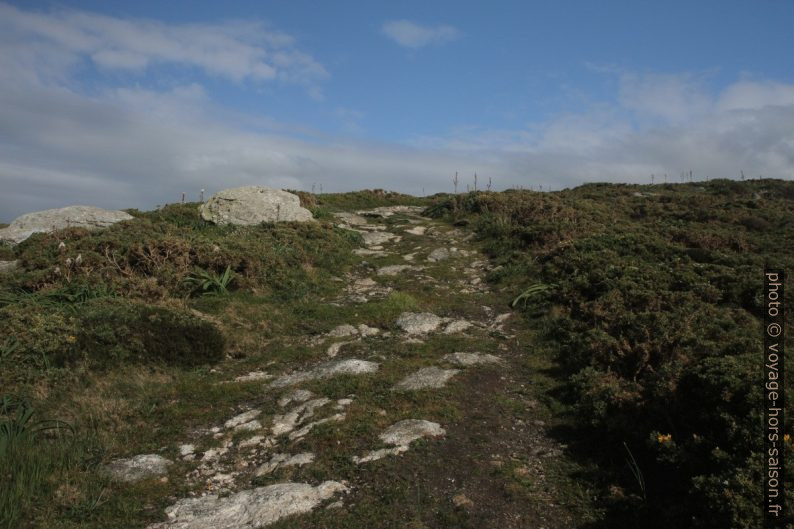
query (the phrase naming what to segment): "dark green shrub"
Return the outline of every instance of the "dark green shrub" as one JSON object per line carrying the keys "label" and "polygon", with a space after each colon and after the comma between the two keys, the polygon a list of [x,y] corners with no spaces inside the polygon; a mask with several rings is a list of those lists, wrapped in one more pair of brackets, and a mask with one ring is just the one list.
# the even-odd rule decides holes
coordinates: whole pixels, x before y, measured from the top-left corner
{"label": "dark green shrub", "polygon": [[224,338],[215,326],[184,311],[114,300],[105,300],[86,305],[79,316],[80,328],[77,332],[73,354],[82,355],[90,361],[105,365],[120,362],[160,362],[190,366],[218,361],[223,357]]}

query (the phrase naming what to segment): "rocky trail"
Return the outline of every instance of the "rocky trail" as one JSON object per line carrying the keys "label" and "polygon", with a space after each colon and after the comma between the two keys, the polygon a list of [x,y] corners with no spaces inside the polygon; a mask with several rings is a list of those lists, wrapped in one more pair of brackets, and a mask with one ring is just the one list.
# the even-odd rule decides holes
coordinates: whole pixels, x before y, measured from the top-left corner
{"label": "rocky trail", "polygon": [[[337,214],[339,225],[360,232],[366,246],[355,251],[361,259],[323,309],[349,314],[349,320],[323,333],[290,338],[307,352],[286,369],[267,363],[217,382],[223,385],[255,385],[262,398],[239,403],[222,423],[201,425],[184,435],[183,442],[160,453],[115,460],[107,469],[119,479],[131,482],[184,477],[163,516],[148,529],[205,529],[277,527],[356,527],[555,528],[575,525],[550,472],[559,466],[564,448],[547,435],[548,410],[542,402],[542,390],[533,385],[534,367],[526,359],[532,336],[505,303],[505,293],[492,292],[484,279],[490,265],[466,232],[420,216],[420,208],[401,206]],[[389,325],[375,326],[365,316],[384,304],[400,302],[406,307]]]}

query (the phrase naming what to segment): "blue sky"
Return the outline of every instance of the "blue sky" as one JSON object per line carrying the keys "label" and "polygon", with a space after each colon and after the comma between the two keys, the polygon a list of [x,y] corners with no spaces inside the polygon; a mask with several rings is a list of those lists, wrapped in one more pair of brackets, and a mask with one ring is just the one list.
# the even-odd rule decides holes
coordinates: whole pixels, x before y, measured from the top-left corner
{"label": "blue sky", "polygon": [[381,187],[417,194],[451,190],[451,176],[459,170],[464,180],[475,171],[498,189],[517,186],[559,189],[591,181],[649,182],[652,174],[675,181],[683,170],[704,178],[750,176],[794,178],[794,69],[792,64],[794,4],[782,1],[728,2],[300,2],[94,2],[0,2],[0,221],[28,211],[83,202],[106,207],[150,207],[207,189],[253,184],[334,191]]}

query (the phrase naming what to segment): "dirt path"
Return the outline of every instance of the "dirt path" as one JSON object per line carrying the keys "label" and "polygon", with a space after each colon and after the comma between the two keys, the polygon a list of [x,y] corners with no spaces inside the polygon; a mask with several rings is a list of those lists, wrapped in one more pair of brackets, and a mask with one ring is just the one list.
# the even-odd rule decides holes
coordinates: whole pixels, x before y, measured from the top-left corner
{"label": "dirt path", "polygon": [[[490,266],[465,232],[419,216],[416,208],[394,207],[338,215],[343,226],[361,232],[366,247],[356,251],[363,260],[344,281],[343,293],[325,301],[323,310],[343,314],[346,321],[321,334],[294,337],[309,353],[287,369],[274,370],[267,364],[223,383],[262,385],[262,399],[241,404],[239,412],[222,423],[192,432],[179,447],[180,464],[190,468],[184,495],[166,509],[167,519],[149,528],[325,527],[563,528],[577,525],[556,479],[548,478],[560,465],[563,449],[546,435],[549,413],[541,403],[543,389],[535,386],[536,367],[527,357],[532,338],[505,304],[505,294],[490,291],[484,277]],[[130,473],[131,480],[158,475],[170,466],[168,461],[156,461],[160,469],[146,465],[153,462],[124,460],[114,463],[118,474]]]}

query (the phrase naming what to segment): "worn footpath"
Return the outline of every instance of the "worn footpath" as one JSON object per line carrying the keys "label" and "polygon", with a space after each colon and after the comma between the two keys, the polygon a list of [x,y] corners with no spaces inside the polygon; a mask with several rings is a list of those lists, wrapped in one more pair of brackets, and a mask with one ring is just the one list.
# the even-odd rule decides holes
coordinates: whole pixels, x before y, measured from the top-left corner
{"label": "worn footpath", "polygon": [[[484,278],[490,266],[466,232],[420,216],[421,208],[397,206],[337,215],[339,225],[360,232],[366,246],[355,251],[362,260],[347,277],[341,277],[337,295],[325,300],[326,309],[348,315],[348,320],[321,333],[292,337],[306,352],[288,366],[265,363],[216,383],[233,385],[246,384],[261,387],[261,398],[240,403],[223,423],[200,425],[185,433],[183,442],[159,454],[145,454],[113,461],[107,468],[118,479],[133,482],[182,473],[184,484],[150,529],[205,529],[277,527],[435,527],[476,528],[573,527],[575,523],[552,474],[565,449],[547,435],[549,413],[533,380],[533,365],[527,359],[532,337],[506,303],[505,294],[491,291]],[[383,313],[395,316],[377,326]]]}

